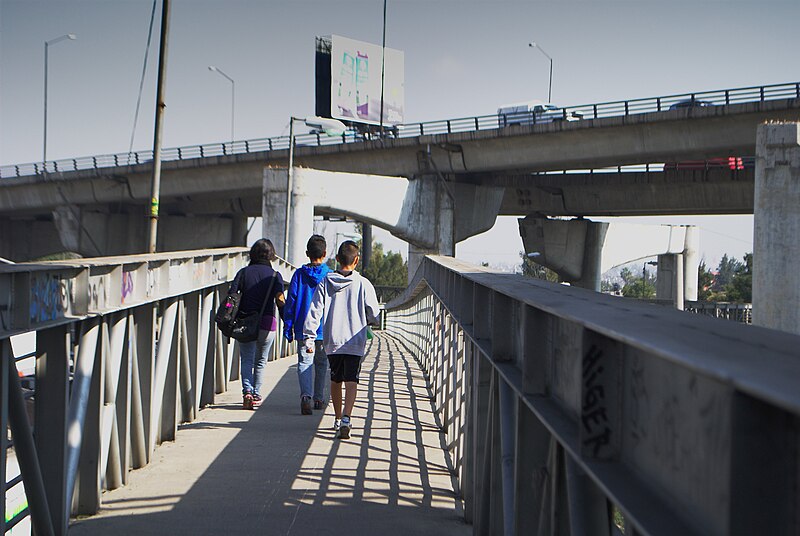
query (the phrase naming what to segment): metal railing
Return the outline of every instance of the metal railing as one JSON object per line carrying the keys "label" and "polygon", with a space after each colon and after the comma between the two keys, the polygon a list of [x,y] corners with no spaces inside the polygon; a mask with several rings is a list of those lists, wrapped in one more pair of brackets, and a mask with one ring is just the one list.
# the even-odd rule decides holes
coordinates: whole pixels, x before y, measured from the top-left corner
{"label": "metal railing", "polygon": [[[228,382],[238,378],[238,343],[223,336],[213,323],[214,314],[237,270],[246,264],[248,248],[228,248],[112,258],[86,259],[0,266],[0,345],[0,480],[4,491],[23,484],[28,505],[9,520],[0,518],[0,536],[28,515],[36,535],[65,535],[70,514],[93,514],[100,508],[102,491],[126,485],[129,471],[149,463],[158,444],[175,438],[179,422],[194,421],[200,408],[213,403],[217,394],[227,391]],[[20,380],[11,337],[23,333],[35,333],[35,373]],[[8,480],[5,471],[9,450],[7,423],[12,433],[13,457],[20,467],[20,477]],[[278,336],[270,359],[293,354],[294,347]],[[279,259],[274,268],[289,281],[294,268]],[[6,512],[5,493],[0,494],[0,511]]]}
{"label": "metal railing", "polygon": [[474,525],[473,534],[606,535],[620,532],[613,527],[624,523],[625,534],[660,535],[795,534],[799,510],[800,336],[696,315],[514,275],[496,273],[446,257],[426,257],[405,294],[387,306],[387,330],[416,355],[428,379],[460,487],[467,521]]}
{"label": "metal railing", "polygon": [[[800,99],[800,82],[787,83],[663,96],[640,99],[589,104],[559,108],[564,118],[579,114],[585,119],[592,119],[667,111],[673,106],[684,102],[714,105],[725,105],[783,99]],[[539,118],[532,112],[527,114],[500,115],[496,114],[398,125],[392,129],[391,137],[410,138],[428,135],[499,129],[510,125],[509,117],[513,117],[514,126],[520,123],[533,125],[554,122],[549,111],[546,119]],[[40,175],[44,172],[50,173],[114,167],[142,164],[152,161],[152,150],[83,157],[34,163],[0,166],[0,178]],[[289,136],[227,142],[223,142],[164,149],[161,155],[162,161],[169,161],[285,150],[289,148]],[[351,130],[339,136],[331,137],[317,133],[295,135],[295,141],[298,146],[321,146],[363,142],[370,139]]]}
{"label": "metal railing", "polygon": [[752,324],[752,303],[720,302],[708,302],[693,301],[685,303],[685,311],[712,317],[735,321],[741,323],[748,324]]}

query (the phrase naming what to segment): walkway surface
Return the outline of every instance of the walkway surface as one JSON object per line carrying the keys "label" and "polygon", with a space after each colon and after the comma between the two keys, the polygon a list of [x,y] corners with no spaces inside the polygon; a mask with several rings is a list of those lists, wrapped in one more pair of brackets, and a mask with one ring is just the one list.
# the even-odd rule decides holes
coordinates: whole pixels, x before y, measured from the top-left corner
{"label": "walkway surface", "polygon": [[350,440],[335,439],[332,408],[301,417],[294,357],[268,363],[264,405],[256,412],[242,410],[238,382],[212,406],[200,412],[198,421],[182,426],[175,442],[166,443],[156,450],[152,464],[131,473],[128,486],[104,494],[101,514],[73,522],[69,535],[179,534],[204,535],[269,535],[378,534],[385,536],[397,534],[466,535],[471,533],[455,494],[450,462],[444,451],[444,439],[437,426],[426,381],[413,357],[389,335],[384,333],[372,340],[361,371],[361,386],[354,413],[354,430]]}

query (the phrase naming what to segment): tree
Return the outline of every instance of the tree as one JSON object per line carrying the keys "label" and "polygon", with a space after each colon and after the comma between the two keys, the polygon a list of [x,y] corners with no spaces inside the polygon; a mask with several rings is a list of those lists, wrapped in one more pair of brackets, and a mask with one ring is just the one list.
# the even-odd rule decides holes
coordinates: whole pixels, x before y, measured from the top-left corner
{"label": "tree", "polygon": [[710,297],[712,294],[711,289],[714,282],[714,275],[708,268],[704,261],[701,261],[698,271],[698,301],[710,301]]}
{"label": "tree", "polygon": [[653,275],[645,273],[645,277],[637,276],[630,268],[626,267],[621,270],[620,275],[624,282],[622,290],[622,296],[643,299],[650,299],[655,298],[656,294],[655,278]]}
{"label": "tree", "polygon": [[725,253],[720,261],[712,289],[717,292],[723,291],[732,280],[736,273],[738,273],[743,268],[743,264],[734,258],[729,258]]}
{"label": "tree", "polygon": [[734,274],[730,282],[725,287],[728,301],[744,303],[748,303],[752,302],[752,284],[753,254],[748,252],[743,258],[744,262],[739,264],[739,268]]}
{"label": "tree", "polygon": [[408,267],[407,262],[403,261],[402,255],[398,252],[388,252],[384,253],[382,243],[375,242],[372,249],[372,254],[369,266],[361,273],[376,286],[384,286],[405,287],[408,283]]}
{"label": "tree", "polygon": [[522,261],[521,265],[522,275],[552,282],[559,282],[559,277],[557,273],[541,265],[536,263],[529,257],[524,252],[520,252],[519,254]]}

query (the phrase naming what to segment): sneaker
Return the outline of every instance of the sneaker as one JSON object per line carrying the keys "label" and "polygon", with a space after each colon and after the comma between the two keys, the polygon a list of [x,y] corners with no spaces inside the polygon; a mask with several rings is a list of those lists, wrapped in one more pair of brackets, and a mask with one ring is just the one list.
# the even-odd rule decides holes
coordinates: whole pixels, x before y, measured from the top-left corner
{"label": "sneaker", "polygon": [[258,394],[254,394],[252,398],[252,408],[250,409],[254,409],[254,410],[259,408],[262,402],[262,397]]}
{"label": "sneaker", "polygon": [[339,439],[350,439],[351,423],[349,416],[343,416],[341,422],[339,430]]}
{"label": "sneaker", "polygon": [[336,419],[335,417],[334,421],[333,430],[337,432],[339,431],[341,424],[341,419]]}
{"label": "sneaker", "polygon": [[243,409],[247,409],[248,410],[253,409],[253,405],[254,399],[252,394],[248,392],[243,394],[243,401],[242,405]]}
{"label": "sneaker", "polygon": [[314,410],[320,410],[325,409],[326,405],[324,401],[320,400],[314,400]]}
{"label": "sneaker", "polygon": [[301,415],[312,415],[312,410],[311,397],[307,396],[303,396],[301,399]]}

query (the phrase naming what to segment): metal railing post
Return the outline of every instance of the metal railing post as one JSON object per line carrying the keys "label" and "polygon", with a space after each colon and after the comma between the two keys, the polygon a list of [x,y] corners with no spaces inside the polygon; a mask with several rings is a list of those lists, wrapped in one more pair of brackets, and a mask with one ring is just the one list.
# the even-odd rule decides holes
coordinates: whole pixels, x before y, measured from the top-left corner
{"label": "metal railing post", "polygon": [[67,445],[67,466],[66,485],[67,499],[66,504],[68,509],[72,509],[74,491],[75,491],[81,447],[84,440],[84,428],[95,361],[100,328],[98,320],[94,319],[89,319],[83,322],[83,331],[80,336],[78,352],[75,363],[67,419],[67,428],[70,432]]}
{"label": "metal railing post", "polygon": [[12,360],[11,351],[10,339],[0,339],[0,430],[4,431],[0,435],[0,534],[5,536],[6,532],[6,500],[7,468],[8,436],[6,432],[8,428],[9,374],[9,370],[8,361]]}
{"label": "metal railing post", "polygon": [[[22,476],[32,523],[35,533],[40,536],[54,535],[54,532],[36,449],[25,406],[25,402],[16,367],[13,357],[9,355],[4,359],[8,377],[8,421],[14,441],[14,449]],[[2,486],[5,488],[5,478]],[[5,511],[1,514],[5,516]]]}
{"label": "metal railing post", "polygon": [[35,404],[36,444],[54,532],[58,536],[66,535],[70,513],[67,504],[67,409],[69,405],[69,333],[67,324],[36,333],[36,400]]}

